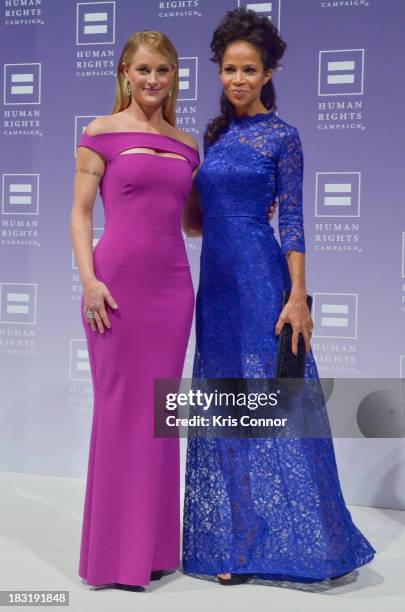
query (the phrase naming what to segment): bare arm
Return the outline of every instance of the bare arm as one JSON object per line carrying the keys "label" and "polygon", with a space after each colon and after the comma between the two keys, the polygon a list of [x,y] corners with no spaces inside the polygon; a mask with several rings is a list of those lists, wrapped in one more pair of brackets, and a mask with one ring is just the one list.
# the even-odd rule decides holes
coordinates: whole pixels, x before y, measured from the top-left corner
{"label": "bare arm", "polygon": [[83,286],[90,280],[95,278],[93,263],[92,248],[92,238],[93,210],[99,183],[104,171],[104,162],[98,154],[84,147],[78,147],[77,153],[73,194],[73,201],[70,220],[71,237],[76,260],[78,265],[81,281]]}
{"label": "bare arm", "polygon": [[306,288],[305,271],[305,254],[294,250],[289,250],[286,254],[288,267],[289,269],[291,281],[291,296],[297,296],[306,299],[307,292]]}
{"label": "bare arm", "polygon": [[[182,229],[187,237],[198,237],[202,235],[202,213],[197,189],[196,188],[194,180],[199,168],[199,166],[194,169],[192,174],[193,182],[193,186],[183,207],[181,222]],[[197,142],[192,135],[184,131],[178,131],[179,139],[189,146],[193,148],[198,152],[199,147]]]}
{"label": "bare arm", "polygon": [[294,250],[289,250],[286,254],[291,280],[291,288],[290,297],[287,303],[281,312],[275,328],[276,335],[280,334],[285,322],[291,323],[293,329],[292,340],[292,350],[296,356],[298,349],[298,337],[300,332],[303,336],[307,353],[310,349],[310,341],[313,325],[313,321],[306,302],[307,294],[305,282],[305,254]]}
{"label": "bare arm", "polygon": [[[189,237],[197,237],[202,235],[202,212],[198,192],[195,185],[195,181],[193,181],[193,186],[183,208],[181,222],[184,233]],[[195,169],[193,173],[193,178],[194,178],[199,169]]]}
{"label": "bare arm", "polygon": [[104,298],[113,308],[117,306],[105,284],[99,281],[95,275],[93,260],[92,238],[93,212],[96,194],[100,180],[104,172],[105,163],[101,156],[91,150],[84,147],[78,147],[76,162],[76,168],[73,193],[73,201],[70,219],[70,229],[72,243],[84,292],[84,309],[94,310],[95,316],[94,320],[88,320],[94,332],[98,327],[99,333],[104,333],[104,325],[110,329],[110,324],[104,304]]}

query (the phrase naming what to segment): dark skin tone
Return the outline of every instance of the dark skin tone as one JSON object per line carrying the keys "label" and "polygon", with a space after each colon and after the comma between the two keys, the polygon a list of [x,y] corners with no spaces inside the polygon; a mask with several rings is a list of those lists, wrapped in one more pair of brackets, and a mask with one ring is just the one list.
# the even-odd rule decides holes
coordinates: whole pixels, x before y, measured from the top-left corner
{"label": "dark skin tone", "polygon": [[[226,48],[220,69],[220,78],[226,98],[233,104],[237,116],[248,115],[253,116],[259,113],[265,113],[269,110],[262,103],[260,97],[262,87],[271,79],[272,69],[265,70],[262,61],[260,51],[246,41],[235,41]],[[299,332],[303,335],[307,353],[310,349],[310,338],[312,333],[313,323],[306,301],[307,293],[305,283],[305,254],[290,249],[286,254],[291,280],[291,292],[289,300],[282,310],[275,327],[275,334],[279,335],[285,323],[289,322],[292,326],[292,352],[297,355]],[[183,211],[183,229],[188,236],[197,236],[202,234],[202,215],[197,193],[194,187]],[[271,205],[269,211],[269,221],[273,217],[276,206],[276,200]],[[230,573],[222,573],[217,576],[225,580],[231,578]]]}
{"label": "dark skin tone", "polygon": [[[228,46],[225,52],[221,69],[220,76],[224,91],[228,99],[234,106],[238,116],[255,114],[268,112],[260,100],[261,87],[271,79],[272,70],[264,70],[260,54],[255,47],[244,41],[237,41]],[[294,251],[290,251],[286,254],[292,282],[291,297],[281,312],[275,328],[275,334],[278,336],[286,322],[291,323],[293,329],[292,342],[292,350],[296,355],[299,332],[303,334],[307,352],[310,348],[310,336],[313,324],[306,300],[304,254]],[[225,579],[230,579],[231,573],[217,575]]]}
{"label": "dark skin tone", "polygon": [[[265,71],[259,51],[252,45],[245,41],[235,41],[226,48],[220,70],[220,78],[224,92],[228,99],[233,105],[238,116],[255,114],[268,112],[260,100],[260,96],[263,85],[271,79],[272,69]],[[305,342],[306,351],[310,351],[310,339],[313,327],[313,321],[306,302],[307,293],[305,279],[305,254],[290,249],[286,255],[291,281],[291,290],[290,299],[281,312],[275,327],[275,334],[279,335],[285,322],[289,322],[292,326],[292,351],[296,355],[298,351],[298,337],[301,332]],[[194,186],[183,210],[182,226],[185,233],[190,237],[201,236],[202,232],[202,214],[197,191]],[[273,201],[269,210],[269,221],[273,217],[277,203]]]}

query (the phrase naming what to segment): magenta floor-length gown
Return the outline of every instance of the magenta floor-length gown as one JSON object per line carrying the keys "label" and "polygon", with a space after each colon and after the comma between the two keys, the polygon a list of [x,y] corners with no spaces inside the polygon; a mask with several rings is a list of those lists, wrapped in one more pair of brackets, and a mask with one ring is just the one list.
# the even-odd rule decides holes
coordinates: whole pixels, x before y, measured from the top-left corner
{"label": "magenta floor-length gown", "polygon": [[[178,568],[180,560],[179,442],[177,438],[155,438],[153,412],[154,378],[181,378],[194,309],[194,291],[180,223],[182,208],[192,185],[192,171],[199,164],[198,151],[174,138],[154,133],[138,132],[111,132],[92,136],[83,133],[79,145],[97,151],[105,160],[105,170],[99,186],[105,214],[105,230],[93,252],[96,278],[105,283],[119,307],[115,310],[106,305],[112,328],[102,333],[92,331],[83,313],[83,295],[81,303],[82,321],[86,335],[94,393],[94,403],[80,552],[79,575],[92,585],[115,583],[147,585],[153,570]],[[132,148],[148,148],[160,153],[173,153],[182,157],[170,157],[143,152],[122,153]]]}

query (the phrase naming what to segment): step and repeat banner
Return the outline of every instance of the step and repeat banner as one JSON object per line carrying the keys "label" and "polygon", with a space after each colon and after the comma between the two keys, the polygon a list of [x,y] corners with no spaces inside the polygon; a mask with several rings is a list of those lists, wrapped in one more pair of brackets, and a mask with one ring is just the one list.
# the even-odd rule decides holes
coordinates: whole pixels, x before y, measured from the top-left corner
{"label": "step and repeat banner", "polygon": [[[180,92],[177,107],[177,126],[192,133],[201,144],[206,122],[217,113],[220,90],[217,65],[210,63],[210,37],[226,11],[242,5],[272,19],[289,45],[280,69],[274,73],[279,116],[298,128],[305,151],[304,206],[307,291],[314,296],[312,346],[321,378],[399,378],[405,376],[405,194],[403,101],[405,90],[403,74],[405,4],[402,0],[274,0],[270,2],[247,2],[235,0],[122,0],[94,2],[67,0],[1,0],[1,55],[3,78],[1,101],[0,324],[1,401],[0,470],[85,477],[93,402],[88,356],[80,316],[81,283],[70,240],[70,212],[72,201],[76,145],[84,127],[93,117],[112,113],[116,65],[124,42],[135,31],[154,28],[168,34],[179,53]],[[381,395],[379,418],[369,420],[366,428],[358,418],[359,437],[334,441],[344,490],[348,503],[405,509],[404,431],[398,428],[399,417]],[[200,239],[185,239],[196,289],[198,283]],[[103,208],[98,198],[94,211],[94,245],[103,233]],[[359,410],[375,409],[375,397],[352,398]],[[194,331],[189,341],[184,376],[190,376],[194,350]],[[277,215],[272,222],[277,229]]]}

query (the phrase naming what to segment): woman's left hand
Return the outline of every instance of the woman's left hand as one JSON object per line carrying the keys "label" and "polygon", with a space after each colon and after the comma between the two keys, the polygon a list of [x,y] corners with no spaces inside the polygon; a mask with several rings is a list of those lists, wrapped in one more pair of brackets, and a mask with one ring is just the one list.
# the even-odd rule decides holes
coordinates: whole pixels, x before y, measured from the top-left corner
{"label": "woman's left hand", "polygon": [[306,300],[306,294],[298,296],[291,295],[288,301],[281,312],[275,328],[275,334],[278,336],[286,322],[290,323],[293,331],[292,336],[292,350],[295,356],[298,352],[298,342],[299,332],[304,336],[306,351],[309,352],[310,348],[310,339],[314,325]]}

